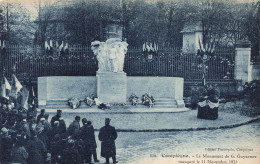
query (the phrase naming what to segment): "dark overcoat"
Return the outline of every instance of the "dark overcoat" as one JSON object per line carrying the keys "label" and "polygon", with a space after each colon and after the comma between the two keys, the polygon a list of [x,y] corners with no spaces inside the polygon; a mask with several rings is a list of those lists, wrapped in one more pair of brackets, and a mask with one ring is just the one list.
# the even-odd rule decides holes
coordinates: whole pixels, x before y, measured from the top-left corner
{"label": "dark overcoat", "polygon": [[3,162],[3,163],[6,162],[10,162],[11,158],[12,142],[11,136],[1,135],[0,134],[1,139],[0,146],[1,151],[0,152],[0,163]]}
{"label": "dark overcoat", "polygon": [[43,164],[45,160],[45,158],[44,160],[47,150],[45,146],[41,140],[36,137],[32,137],[27,143],[26,149],[29,155],[28,158],[28,164]]}
{"label": "dark overcoat", "polygon": [[96,142],[94,133],[94,129],[92,125],[84,125],[80,130],[80,138],[83,140],[85,148],[87,149],[87,153],[88,153],[92,154],[96,152],[97,145]]}
{"label": "dark overcoat", "polygon": [[103,126],[100,130],[98,137],[101,142],[101,156],[106,158],[107,157],[112,157],[116,155],[116,152],[115,141],[117,137],[117,133],[114,127],[109,125]]}
{"label": "dark overcoat", "polygon": [[51,122],[50,121],[52,128],[54,126],[54,122],[57,121],[59,121],[60,116],[58,116],[56,115],[52,117]]}
{"label": "dark overcoat", "polygon": [[27,139],[31,137],[31,133],[29,123],[26,121],[21,121],[21,122],[17,124],[16,128],[18,133],[23,134],[21,135],[26,135]]}
{"label": "dark overcoat", "polygon": [[61,159],[60,163],[63,164],[78,164],[82,163],[81,161],[81,157],[77,149],[69,147],[67,148],[66,148],[62,151],[61,155]]}
{"label": "dark overcoat", "polygon": [[73,137],[77,136],[78,132],[79,134],[80,129],[80,125],[78,121],[74,120],[69,126],[67,130],[67,135],[69,136],[73,136]]}

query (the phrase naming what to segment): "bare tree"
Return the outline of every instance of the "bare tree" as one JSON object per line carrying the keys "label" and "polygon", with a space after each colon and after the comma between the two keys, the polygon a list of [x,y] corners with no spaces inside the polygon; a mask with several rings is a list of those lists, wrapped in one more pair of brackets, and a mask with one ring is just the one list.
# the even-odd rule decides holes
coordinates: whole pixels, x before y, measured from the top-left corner
{"label": "bare tree", "polygon": [[27,45],[32,43],[34,32],[34,25],[31,19],[30,18],[30,11],[23,6],[22,4],[18,3],[12,3],[4,2],[0,4],[1,9],[3,9],[3,15],[1,32],[3,35],[3,39],[11,43],[16,44],[27,44]]}

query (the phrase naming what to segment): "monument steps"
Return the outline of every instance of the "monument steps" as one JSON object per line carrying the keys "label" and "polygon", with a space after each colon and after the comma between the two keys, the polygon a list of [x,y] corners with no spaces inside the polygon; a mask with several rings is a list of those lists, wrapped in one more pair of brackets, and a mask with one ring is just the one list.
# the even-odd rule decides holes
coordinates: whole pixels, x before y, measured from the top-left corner
{"label": "monument steps", "polygon": [[[155,98],[155,102],[154,107],[159,108],[176,108],[178,107],[176,101],[176,100],[169,98]],[[46,106],[39,106],[39,108],[52,109],[66,109],[71,108],[68,105],[67,100],[48,100]],[[82,101],[80,106],[79,109],[94,108],[96,108],[96,106],[91,107],[87,106],[87,104],[86,103]],[[140,108],[148,108],[148,107],[141,104],[141,102],[135,107]],[[126,107],[131,107],[133,108],[134,106],[130,104],[129,100],[125,106]]]}

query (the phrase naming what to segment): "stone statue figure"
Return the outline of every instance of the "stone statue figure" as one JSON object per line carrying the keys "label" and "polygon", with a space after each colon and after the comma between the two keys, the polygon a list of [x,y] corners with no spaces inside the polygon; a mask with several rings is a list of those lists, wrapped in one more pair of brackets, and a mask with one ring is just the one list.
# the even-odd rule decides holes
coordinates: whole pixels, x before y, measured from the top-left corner
{"label": "stone statue figure", "polygon": [[100,42],[99,48],[98,49],[98,53],[97,57],[99,70],[97,71],[104,72],[105,72],[110,69],[110,63],[109,65],[108,60],[107,45],[106,46],[105,42]]}
{"label": "stone statue figure", "polygon": [[125,42],[119,42],[118,45],[117,49],[118,59],[118,72],[123,72],[124,63],[125,55],[127,51],[127,46],[129,45]]}
{"label": "stone statue figure", "polygon": [[97,57],[98,63],[98,72],[106,72],[108,70],[108,66],[107,61],[108,63],[107,54],[107,44],[106,46],[105,42],[104,42],[95,41],[91,43],[91,50],[95,53],[93,54]]}
{"label": "stone statue figure", "polygon": [[117,47],[115,46],[118,46],[114,43],[113,43],[109,45],[109,51],[108,49],[109,53],[109,58],[111,66],[111,72],[118,72],[118,60]]}
{"label": "stone statue figure", "polygon": [[98,63],[98,72],[115,72],[115,73],[119,72],[123,72],[124,60],[127,49],[128,44],[126,42],[122,42],[121,39],[115,38],[111,38],[113,39],[109,39],[105,42],[103,42],[95,41],[91,43],[91,50],[95,53],[93,54],[97,57]]}

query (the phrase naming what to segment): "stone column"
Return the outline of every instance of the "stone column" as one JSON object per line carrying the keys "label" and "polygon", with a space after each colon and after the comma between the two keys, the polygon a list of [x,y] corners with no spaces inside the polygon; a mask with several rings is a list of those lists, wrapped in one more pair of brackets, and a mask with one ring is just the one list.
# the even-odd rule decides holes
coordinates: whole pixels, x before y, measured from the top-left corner
{"label": "stone column", "polygon": [[251,69],[250,65],[251,55],[251,45],[250,41],[239,41],[236,43],[235,54],[235,62],[234,79],[239,80],[241,80],[242,84],[242,85],[246,82],[251,81]]}

